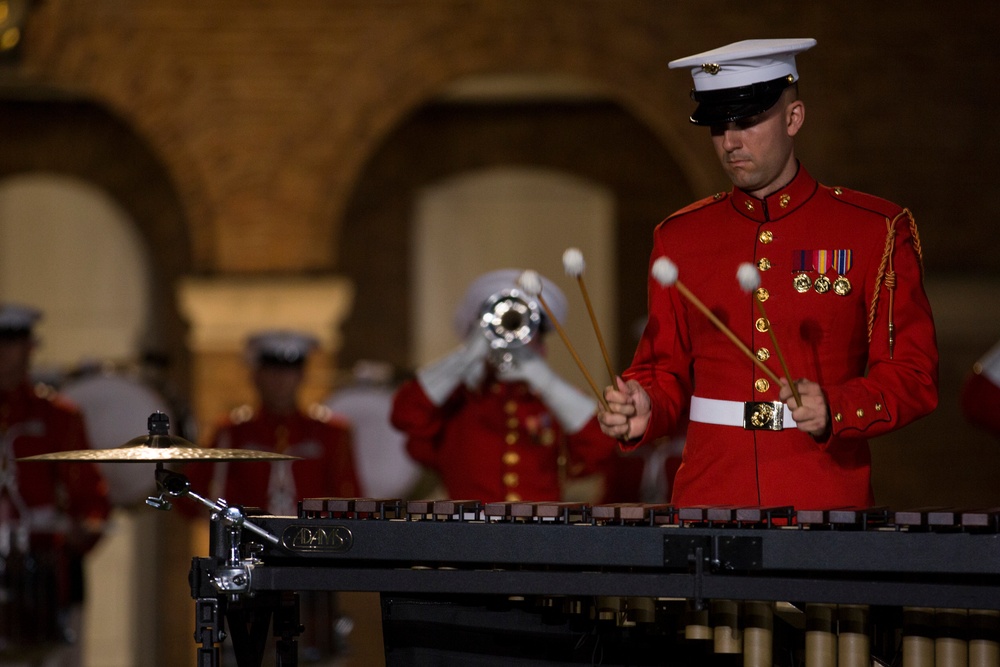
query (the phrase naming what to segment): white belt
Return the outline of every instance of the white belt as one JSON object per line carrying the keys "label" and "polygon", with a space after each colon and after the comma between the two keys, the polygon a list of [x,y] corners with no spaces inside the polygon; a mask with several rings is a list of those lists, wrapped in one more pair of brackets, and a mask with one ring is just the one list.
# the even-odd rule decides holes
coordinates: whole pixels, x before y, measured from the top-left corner
{"label": "white belt", "polygon": [[690,413],[690,420],[696,422],[739,427],[750,430],[781,430],[785,428],[795,428],[796,424],[785,404],[779,401],[767,402],[744,402],[703,398],[695,396],[691,398]]}

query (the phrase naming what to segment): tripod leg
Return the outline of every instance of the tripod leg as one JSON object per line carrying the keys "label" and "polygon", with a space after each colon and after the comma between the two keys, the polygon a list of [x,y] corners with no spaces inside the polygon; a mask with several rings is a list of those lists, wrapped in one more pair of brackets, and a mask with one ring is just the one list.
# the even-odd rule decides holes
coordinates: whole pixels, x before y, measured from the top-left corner
{"label": "tripod leg", "polygon": [[201,644],[197,653],[197,667],[220,667],[220,649],[218,644],[224,637],[219,609],[219,600],[215,598],[197,598],[195,613],[196,617],[195,642]]}
{"label": "tripod leg", "polygon": [[258,595],[253,597],[242,596],[238,602],[231,602],[225,614],[238,667],[261,667],[263,660],[272,617],[276,604],[272,595]]}
{"label": "tripod leg", "polygon": [[276,610],[274,624],[274,632],[276,639],[276,667],[298,667],[298,643],[297,638],[301,633],[303,629],[300,623],[299,608],[299,594],[292,592],[285,592],[280,594],[280,599]]}

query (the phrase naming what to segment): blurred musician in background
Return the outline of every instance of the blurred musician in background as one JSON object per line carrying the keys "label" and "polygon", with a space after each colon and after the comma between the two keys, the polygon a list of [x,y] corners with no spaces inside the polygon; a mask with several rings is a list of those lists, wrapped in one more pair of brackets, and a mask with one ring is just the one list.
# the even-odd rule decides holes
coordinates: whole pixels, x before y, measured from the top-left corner
{"label": "blurred musician in background", "polygon": [[43,313],[26,305],[0,303],[0,564],[0,665],[80,665],[79,641],[84,590],[83,557],[100,539],[110,508],[106,482],[96,464],[75,462],[16,462],[17,458],[90,448],[83,418],[77,408],[49,389],[36,390],[29,379],[31,359],[36,343],[34,328]]}
{"label": "blurred musician in background", "polygon": [[[648,287],[649,320],[630,367],[605,394],[611,409],[599,415],[604,431],[635,448],[669,434],[689,412],[687,439],[672,498],[674,504],[785,505],[820,507],[872,505],[869,438],[889,433],[933,411],[938,401],[938,356],[931,310],[924,291],[921,250],[915,222],[908,211],[883,199],[851,190],[820,185],[797,160],[793,143],[805,120],[805,104],[799,99],[795,56],[816,44],[812,39],[749,40],[671,62],[670,68],[688,68],[694,79],[692,124],[708,127],[715,152],[735,188],[700,201],[670,216],[654,231],[652,261],[666,256],[676,267],[675,283],[651,276]],[[734,277],[743,262],[752,262],[762,275],[760,285],[746,292]],[[745,354],[687,296],[686,289],[749,347]],[[783,356],[792,378],[769,379],[751,357],[780,371]],[[765,319],[753,299],[768,302]]]}
{"label": "blurred musician in background", "polygon": [[[297,503],[304,498],[337,497],[355,498],[363,495],[354,461],[351,426],[323,405],[310,406],[307,411],[300,404],[300,393],[310,355],[318,347],[318,340],[306,333],[284,329],[258,332],[249,337],[245,351],[257,397],[257,405],[237,407],[217,425],[209,446],[226,449],[248,449],[288,454],[301,459],[288,461],[223,461],[209,465],[194,463],[186,466],[191,488],[201,495],[206,488],[210,499],[222,498],[232,505],[259,508],[276,515],[297,516]],[[336,593],[323,591],[299,592],[301,617],[309,620],[299,640],[299,650],[304,662],[312,664],[334,660],[345,651],[351,621],[339,614]],[[190,500],[184,507],[188,514],[195,510]],[[204,516],[204,509],[198,509],[199,516]]]}
{"label": "blurred musician in background", "polygon": [[[563,499],[564,480],[597,473],[617,455],[615,442],[602,433],[596,419],[596,402],[557,375],[545,360],[545,334],[553,327],[542,312],[538,329],[523,345],[494,349],[480,321],[491,303],[506,302],[522,271],[507,269],[484,274],[471,283],[454,315],[454,330],[463,343],[448,355],[417,370],[416,377],[400,386],[394,401],[391,422],[408,436],[407,450],[414,459],[437,473],[450,499],[493,501],[550,501]],[[542,277],[544,298],[558,320],[565,318],[567,300],[556,285]],[[516,298],[537,312],[540,307],[524,293]]]}
{"label": "blurred musician in background", "polygon": [[256,407],[245,405],[232,410],[217,426],[209,446],[227,449],[249,449],[287,454],[302,459],[289,461],[218,462],[208,466],[199,463],[189,464],[192,489],[199,493],[206,489],[210,498],[222,498],[233,504],[260,508],[274,514],[288,516],[297,515],[297,501],[310,497],[358,497],[361,492],[353,456],[351,426],[324,406],[300,407],[299,396],[309,355],[319,344],[314,337],[301,332],[276,330],[257,333],[248,339],[246,354],[258,400]]}
{"label": "blurred musician in background", "polygon": [[1000,343],[998,343],[974,364],[972,370],[963,382],[960,398],[960,407],[965,418],[972,424],[1000,439]]}

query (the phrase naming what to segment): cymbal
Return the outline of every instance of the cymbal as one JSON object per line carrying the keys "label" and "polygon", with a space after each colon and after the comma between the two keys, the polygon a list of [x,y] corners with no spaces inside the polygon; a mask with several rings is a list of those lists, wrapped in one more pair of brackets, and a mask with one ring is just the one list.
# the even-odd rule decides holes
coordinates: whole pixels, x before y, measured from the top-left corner
{"label": "cymbal", "polygon": [[133,438],[120,447],[97,449],[62,451],[20,458],[16,461],[115,462],[159,462],[182,461],[235,461],[290,460],[302,458],[273,452],[244,449],[225,449],[200,447],[180,437],[169,435],[169,417],[164,413],[158,411],[151,414],[147,421],[149,434]]}
{"label": "cymbal", "polygon": [[120,447],[112,448],[63,451],[21,458],[17,461],[109,462],[231,461],[294,460],[299,457],[272,452],[244,449],[228,449],[199,447],[182,438],[166,435],[148,435],[135,438]]}

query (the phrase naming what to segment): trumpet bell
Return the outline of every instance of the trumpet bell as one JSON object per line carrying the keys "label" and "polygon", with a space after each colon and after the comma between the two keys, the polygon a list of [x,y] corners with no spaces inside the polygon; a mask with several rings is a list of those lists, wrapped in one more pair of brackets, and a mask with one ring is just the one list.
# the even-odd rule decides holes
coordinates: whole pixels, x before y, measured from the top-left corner
{"label": "trumpet bell", "polygon": [[512,288],[496,293],[485,301],[479,322],[481,328],[493,349],[504,349],[521,347],[530,342],[540,328],[542,317],[537,304],[520,290]]}

